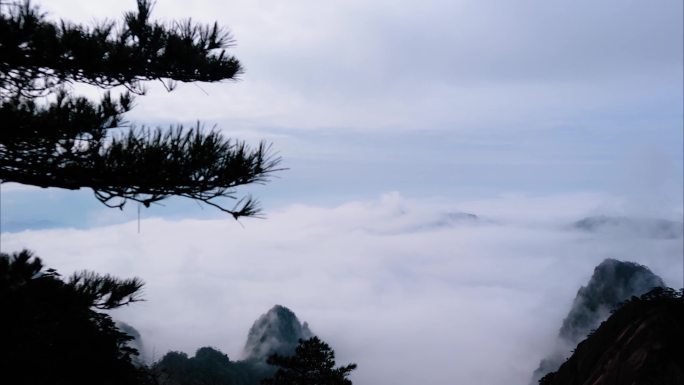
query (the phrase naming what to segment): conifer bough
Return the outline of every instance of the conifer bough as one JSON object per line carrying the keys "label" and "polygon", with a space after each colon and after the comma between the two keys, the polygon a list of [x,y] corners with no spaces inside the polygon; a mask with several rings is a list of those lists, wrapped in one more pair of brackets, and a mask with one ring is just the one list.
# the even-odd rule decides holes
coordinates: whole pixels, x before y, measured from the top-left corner
{"label": "conifer bough", "polygon": [[[278,168],[280,160],[264,142],[253,148],[238,140],[227,138],[215,130],[205,130],[200,123],[190,128],[178,126],[169,129],[129,127],[126,133],[119,131],[124,127],[123,114],[131,110],[134,95],[144,95],[144,81],[158,80],[170,91],[177,82],[215,82],[236,78],[242,71],[239,61],[224,51],[234,42],[229,33],[217,25],[198,25],[189,20],[165,25],[150,21],[151,3],[147,0],[138,0],[138,11],[125,13],[123,23],[104,22],[92,27],[48,20],[39,8],[28,3],[0,3],[0,181],[69,189],[91,188],[98,200],[108,206],[121,208],[129,201],[140,202],[146,206],[172,196],[186,197],[215,207],[236,217],[259,215],[258,203],[249,196],[237,199],[236,187],[253,183],[264,183]],[[119,85],[127,90],[115,98],[107,91],[99,102],[72,94],[68,86],[73,83],[85,83],[108,90]],[[236,198],[237,202],[231,209],[220,205],[216,198]]]}

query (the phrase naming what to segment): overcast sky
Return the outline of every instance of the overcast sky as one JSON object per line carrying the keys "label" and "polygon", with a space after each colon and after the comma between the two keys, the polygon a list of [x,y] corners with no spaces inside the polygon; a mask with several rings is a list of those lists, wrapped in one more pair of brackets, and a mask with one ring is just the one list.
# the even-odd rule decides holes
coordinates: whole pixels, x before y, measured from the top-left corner
{"label": "overcast sky", "polygon": [[[261,139],[271,141],[289,169],[268,186],[248,189],[261,197],[267,210],[295,202],[340,204],[350,199],[369,199],[392,190],[414,198],[454,197],[475,198],[513,192],[534,195],[575,191],[601,191],[630,197],[639,211],[681,209],[683,156],[682,121],[682,1],[662,0],[654,4],[641,1],[420,1],[356,1],[332,2],[206,1],[198,2],[158,0],[153,15],[164,21],[188,17],[200,22],[217,22],[231,29],[237,45],[231,51],[242,61],[246,70],[239,81],[214,84],[182,84],[172,94],[152,82],[147,96],[139,98],[129,120],[137,124],[203,123],[254,143]],[[3,221],[28,226],[37,221],[84,227],[126,218],[104,210],[86,193],[56,191],[24,199],[7,194]],[[61,0],[42,4],[49,15],[87,23],[106,18],[115,19],[134,7],[133,2],[84,2]],[[182,202],[162,210],[143,212],[149,216],[209,216],[217,213],[199,210],[194,203]]]}
{"label": "overcast sky", "polygon": [[[142,212],[142,234],[136,234],[137,205],[120,212],[104,208],[86,191],[45,190],[2,184],[2,252],[26,246],[39,252],[47,264],[68,272],[84,268],[145,279],[148,302],[125,311],[125,317],[155,344],[158,355],[169,349],[192,350],[204,344],[216,345],[235,358],[252,321],[277,302],[290,307],[341,352],[341,358],[359,363],[355,384],[396,384],[421,382],[423,372],[403,372],[410,362],[432,373],[430,383],[510,383],[507,379],[526,380],[558,327],[579,285],[586,283],[594,265],[606,257],[644,262],[673,286],[682,287],[682,239],[654,239],[624,235],[587,236],[563,227],[586,216],[603,214],[682,220],[684,182],[682,4],[681,0],[522,1],[197,1],[158,0],[152,15],[164,20],[186,18],[228,26],[236,39],[235,53],[246,69],[239,81],[214,84],[182,84],[171,94],[155,83],[127,117],[132,123],[158,125],[201,122],[253,143],[271,141],[288,169],[267,185],[244,189],[260,198],[269,220],[244,220],[244,228],[209,207],[202,209],[193,202],[174,200]],[[52,0],[40,5],[53,16],[80,22],[117,18],[135,2]],[[489,219],[489,223],[431,226],[450,211],[468,211]]]}

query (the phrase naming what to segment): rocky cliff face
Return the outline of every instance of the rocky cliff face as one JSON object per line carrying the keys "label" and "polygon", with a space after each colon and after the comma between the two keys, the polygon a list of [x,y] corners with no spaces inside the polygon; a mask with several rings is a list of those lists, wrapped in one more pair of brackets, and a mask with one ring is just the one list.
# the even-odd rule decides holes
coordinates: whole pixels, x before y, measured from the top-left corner
{"label": "rocky cliff face", "polygon": [[287,308],[279,305],[276,305],[263,315],[254,323],[249,332],[246,344],[244,348],[243,357],[248,360],[266,361],[269,355],[276,353],[282,355],[292,355],[298,343],[298,339],[307,339],[313,337],[306,322],[301,323],[293,312]]}
{"label": "rocky cliff face", "polygon": [[593,275],[587,285],[580,288],[568,315],[564,320],[558,336],[575,344],[585,337],[589,331],[596,328],[616,306],[621,302],[634,296],[639,296],[649,291],[655,287],[664,287],[665,285],[661,278],[653,273],[645,266],[630,262],[620,261],[613,259],[606,259],[594,269]]}
{"label": "rocky cliff face", "polygon": [[680,385],[684,383],[684,291],[677,292],[671,289],[658,288],[639,298],[635,297],[616,311],[594,332],[584,341],[579,344],[572,355],[556,372],[550,373],[541,379],[540,385],[612,385],[616,384],[635,385]]}
{"label": "rocky cliff face", "polygon": [[664,287],[665,285],[661,278],[650,271],[647,267],[631,262],[625,262],[612,259],[606,259],[596,267],[587,285],[580,288],[571,308],[560,329],[556,345],[550,354],[544,359],[540,363],[532,378],[531,383],[536,384],[541,377],[550,372],[555,371],[570,354],[571,350],[606,318],[619,303],[632,297],[641,295],[656,287]]}

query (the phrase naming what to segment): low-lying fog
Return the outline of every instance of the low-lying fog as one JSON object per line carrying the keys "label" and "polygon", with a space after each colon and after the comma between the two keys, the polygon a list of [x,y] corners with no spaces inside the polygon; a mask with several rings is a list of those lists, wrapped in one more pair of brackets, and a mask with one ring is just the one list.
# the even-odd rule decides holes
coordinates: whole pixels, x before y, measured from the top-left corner
{"label": "low-lying fog", "polygon": [[[145,360],[159,359],[168,350],[191,352],[202,346],[215,346],[238,360],[249,329],[253,321],[275,304],[286,305],[336,350],[338,363],[356,362],[359,366],[351,378],[355,384],[493,384],[526,384],[540,360],[549,351],[578,288],[590,279],[594,266],[606,258],[634,261],[646,265],[671,287],[682,287],[683,237],[635,230],[649,221],[617,231],[624,219],[614,222],[610,230],[578,228],[572,224],[587,217],[610,215],[631,218],[613,197],[595,194],[571,194],[545,197],[503,196],[497,199],[463,202],[410,200],[392,192],[374,201],[352,202],[332,208],[298,205],[268,212],[267,220],[246,220],[243,227],[228,218],[220,220],[185,220],[143,219],[140,235],[134,222],[85,230],[61,229],[2,234],[3,252],[29,248],[64,275],[83,268],[124,277],[137,276],[145,280],[144,301],[114,312],[113,316],[139,329],[145,344]],[[681,229],[681,208],[675,208],[667,219]]]}

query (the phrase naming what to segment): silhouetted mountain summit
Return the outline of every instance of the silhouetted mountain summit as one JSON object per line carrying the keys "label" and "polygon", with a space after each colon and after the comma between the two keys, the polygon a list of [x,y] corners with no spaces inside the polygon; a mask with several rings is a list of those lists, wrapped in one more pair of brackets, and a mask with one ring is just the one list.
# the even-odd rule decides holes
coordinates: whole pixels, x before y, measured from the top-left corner
{"label": "silhouetted mountain summit", "polygon": [[631,262],[620,261],[613,259],[606,259],[596,267],[587,285],[580,288],[571,308],[560,329],[557,341],[552,353],[541,361],[532,378],[532,383],[536,383],[545,374],[556,370],[569,355],[572,349],[605,319],[617,305],[633,296],[639,296],[656,287],[664,287],[665,285],[661,278],[650,271],[647,267]]}
{"label": "silhouetted mountain summit", "polygon": [[306,323],[300,323],[295,314],[287,308],[280,305],[275,306],[258,318],[254,323],[249,332],[243,355],[245,360],[231,361],[228,356],[215,347],[203,347],[197,350],[194,356],[190,357],[184,352],[168,352],[163,358],[153,365],[153,369],[159,376],[159,384],[164,385],[189,385],[210,384],[259,385],[263,379],[272,376],[276,368],[266,362],[269,355],[276,353],[288,356],[293,355],[300,339],[309,339],[313,336]]}
{"label": "silhouetted mountain summit", "polygon": [[276,305],[268,311],[268,312],[257,319],[250,329],[243,353],[243,357],[248,360],[257,360],[265,362],[268,356],[275,353],[282,355],[292,355],[298,343],[299,339],[308,339],[313,336],[306,322],[302,324],[291,310],[281,305]]}
{"label": "silhouetted mountain summit", "polygon": [[634,218],[622,216],[602,216],[592,216],[584,218],[574,223],[573,227],[584,231],[616,235],[624,235],[651,238],[668,239],[684,237],[684,224],[681,222],[655,218]]}
{"label": "silhouetted mountain summit", "polygon": [[646,267],[639,264],[611,259],[606,259],[596,267],[588,284],[580,288],[571,309],[560,330],[559,336],[568,340],[573,341],[583,338],[603,320],[611,310],[621,302],[633,296],[638,296],[645,293],[655,287],[666,287],[661,278],[653,273]]}
{"label": "silhouetted mountain summit", "polygon": [[684,385],[684,311],[684,290],[677,292],[672,289],[656,288],[640,298],[634,297],[618,309],[579,345],[569,359],[561,365],[558,370],[543,377],[539,383],[543,385],[608,385],[619,384],[642,385]]}

